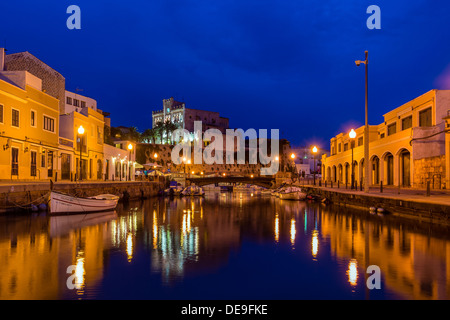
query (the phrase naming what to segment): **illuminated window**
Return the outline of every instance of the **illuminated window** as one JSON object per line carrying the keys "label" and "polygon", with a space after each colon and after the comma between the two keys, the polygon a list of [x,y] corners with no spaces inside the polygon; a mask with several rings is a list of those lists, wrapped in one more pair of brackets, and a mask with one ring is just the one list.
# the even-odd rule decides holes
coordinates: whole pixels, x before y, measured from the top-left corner
{"label": "illuminated window", "polygon": [[396,133],[396,123],[392,123],[394,124],[390,124],[387,129],[388,136],[392,135]]}
{"label": "illuminated window", "polygon": [[363,137],[359,137],[361,138],[358,138],[358,144],[356,145],[361,146],[363,145]]}
{"label": "illuminated window", "polygon": [[407,117],[403,119],[402,120],[402,130],[404,130],[408,129],[412,127],[412,116],[408,116],[410,117]]}
{"label": "illuminated window", "polygon": [[55,132],[55,127],[54,122],[56,121],[52,118],[45,116],[44,117],[43,129],[47,131],[54,132]]}
{"label": "illuminated window", "polygon": [[13,109],[12,110],[12,126],[17,127],[19,127],[19,119],[20,115],[19,114],[19,110]]}
{"label": "illuminated window", "polygon": [[31,123],[30,123],[32,127],[35,127],[36,125],[35,120],[36,114],[34,110],[31,110],[30,118],[31,122],[30,120]]}
{"label": "illuminated window", "polygon": [[432,126],[432,111],[431,107],[429,108],[419,112],[419,126],[422,127],[428,127]]}

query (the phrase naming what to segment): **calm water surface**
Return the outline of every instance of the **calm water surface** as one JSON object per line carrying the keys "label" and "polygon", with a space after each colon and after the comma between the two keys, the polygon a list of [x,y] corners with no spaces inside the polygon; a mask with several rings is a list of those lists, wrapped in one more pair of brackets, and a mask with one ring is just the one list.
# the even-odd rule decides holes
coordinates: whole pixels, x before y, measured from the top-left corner
{"label": "calm water surface", "polygon": [[[115,212],[51,217],[45,214],[31,215],[0,215],[0,299],[286,299],[450,299],[450,240],[448,228],[426,225],[422,223],[385,216],[381,217],[361,211],[352,211],[316,203],[285,201],[259,194],[243,193],[210,193],[203,198],[151,199],[119,206]],[[368,290],[365,285],[366,271],[368,265],[379,265],[382,275],[381,290]],[[67,282],[78,286],[69,290]]]}

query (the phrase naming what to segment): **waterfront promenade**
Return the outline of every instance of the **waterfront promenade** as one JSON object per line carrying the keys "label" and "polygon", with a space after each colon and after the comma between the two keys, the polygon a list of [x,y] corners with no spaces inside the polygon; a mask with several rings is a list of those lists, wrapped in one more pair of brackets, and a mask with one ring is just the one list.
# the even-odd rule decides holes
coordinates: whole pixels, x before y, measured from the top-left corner
{"label": "waterfront promenade", "polygon": [[450,224],[450,190],[430,190],[427,196],[427,190],[410,188],[384,187],[381,193],[380,187],[373,187],[369,188],[369,194],[359,189],[352,189],[348,186],[342,185],[338,188],[336,184],[330,187],[330,184],[318,186],[318,182],[314,185],[304,181],[301,181],[295,184],[302,187],[310,194],[315,194],[327,199],[332,203],[352,207],[356,207],[367,210],[371,207],[379,208],[383,208],[387,214],[397,215],[412,218],[418,218],[421,220],[447,224]]}

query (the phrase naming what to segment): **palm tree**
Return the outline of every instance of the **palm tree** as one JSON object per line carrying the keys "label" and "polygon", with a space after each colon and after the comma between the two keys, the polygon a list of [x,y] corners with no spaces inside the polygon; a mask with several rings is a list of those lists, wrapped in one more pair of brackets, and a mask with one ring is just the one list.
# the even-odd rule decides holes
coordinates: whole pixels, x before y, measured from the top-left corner
{"label": "palm tree", "polygon": [[[174,131],[179,128],[178,127],[178,126],[172,122],[170,121],[166,121],[164,124],[164,130],[166,134],[167,138],[167,141],[173,144],[172,133]],[[169,137],[170,135],[170,139]]]}
{"label": "palm tree", "polygon": [[156,143],[156,138],[158,135],[157,131],[153,128],[151,129],[147,129],[142,133],[141,138],[141,142],[148,143]]}
{"label": "palm tree", "polygon": [[163,141],[164,127],[164,123],[162,122],[157,122],[155,125],[155,127],[153,129],[155,133],[155,144],[156,142],[156,137],[158,137],[158,135],[160,139],[160,143],[161,145]]}

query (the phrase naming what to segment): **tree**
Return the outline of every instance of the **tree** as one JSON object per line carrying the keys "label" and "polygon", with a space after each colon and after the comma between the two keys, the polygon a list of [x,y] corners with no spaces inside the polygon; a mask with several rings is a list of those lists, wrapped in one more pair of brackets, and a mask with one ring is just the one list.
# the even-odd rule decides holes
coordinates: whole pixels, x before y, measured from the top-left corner
{"label": "tree", "polygon": [[[167,140],[168,143],[169,141],[173,144],[172,136],[172,132],[179,128],[178,127],[178,126],[169,120],[164,123],[164,130],[166,134]],[[170,135],[170,139],[169,137]]]}
{"label": "tree", "polygon": [[146,129],[141,135],[141,142],[146,143],[156,143],[156,139],[158,135],[158,132],[154,129]]}

